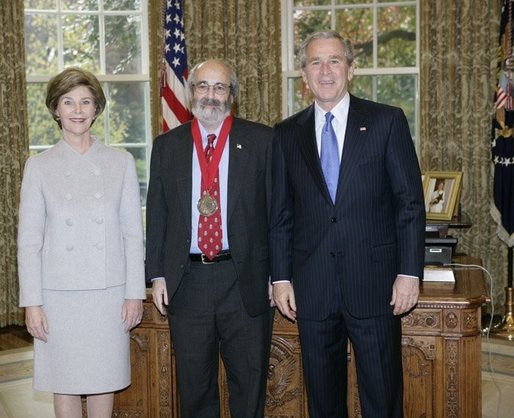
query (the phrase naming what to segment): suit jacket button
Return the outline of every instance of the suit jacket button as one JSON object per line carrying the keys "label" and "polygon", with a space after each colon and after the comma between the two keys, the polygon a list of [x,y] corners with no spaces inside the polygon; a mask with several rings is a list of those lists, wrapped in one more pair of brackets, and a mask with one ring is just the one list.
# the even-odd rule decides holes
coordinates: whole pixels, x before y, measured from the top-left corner
{"label": "suit jacket button", "polygon": [[73,226],[73,222],[72,219],[68,218],[67,220],[66,218],[66,225],[69,226]]}
{"label": "suit jacket button", "polygon": [[337,223],[337,217],[332,217],[331,220],[332,223]]}
{"label": "suit jacket button", "polygon": [[66,248],[67,251],[73,251],[74,248],[73,245],[67,245]]}
{"label": "suit jacket button", "polygon": [[65,199],[69,201],[72,200],[72,194],[70,193],[66,193],[65,195]]}

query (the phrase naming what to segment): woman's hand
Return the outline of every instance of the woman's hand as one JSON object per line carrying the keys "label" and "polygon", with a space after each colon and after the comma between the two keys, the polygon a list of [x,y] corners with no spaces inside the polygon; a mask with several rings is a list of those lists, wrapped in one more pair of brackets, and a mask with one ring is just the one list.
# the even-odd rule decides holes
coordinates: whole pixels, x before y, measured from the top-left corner
{"label": "woman's hand", "polygon": [[125,299],[122,309],[122,319],[124,326],[125,332],[129,332],[133,328],[135,327],[141,322],[143,313],[143,305],[142,300],[136,299]]}
{"label": "woman's hand", "polygon": [[31,306],[25,308],[25,321],[28,332],[35,338],[40,340],[47,343],[47,338],[46,336],[49,332],[49,330],[46,316],[41,306]]}

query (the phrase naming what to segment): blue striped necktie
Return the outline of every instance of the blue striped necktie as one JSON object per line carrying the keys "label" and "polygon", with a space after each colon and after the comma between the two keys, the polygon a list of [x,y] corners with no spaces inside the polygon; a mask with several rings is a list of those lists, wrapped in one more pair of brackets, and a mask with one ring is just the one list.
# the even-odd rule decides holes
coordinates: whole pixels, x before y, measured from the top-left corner
{"label": "blue striped necktie", "polygon": [[339,153],[336,135],[332,125],[333,113],[327,112],[325,116],[326,120],[322,129],[321,140],[321,149],[320,156],[321,164],[327,186],[333,203],[335,202],[339,175]]}

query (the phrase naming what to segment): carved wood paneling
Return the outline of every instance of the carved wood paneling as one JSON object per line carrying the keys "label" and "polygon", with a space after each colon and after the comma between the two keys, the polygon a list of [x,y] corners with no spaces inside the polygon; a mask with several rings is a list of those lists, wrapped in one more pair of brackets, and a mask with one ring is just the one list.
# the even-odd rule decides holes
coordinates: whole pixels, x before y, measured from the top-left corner
{"label": "carved wood paneling", "polygon": [[[434,284],[422,288],[418,306],[402,319],[402,353],[404,384],[404,416],[410,418],[451,417],[481,418],[481,376],[480,372],[481,306],[486,300],[482,272],[478,271],[462,276],[456,271],[456,278],[459,282],[455,289]],[[140,417],[179,418],[179,401],[175,384],[176,374],[167,321],[154,308],[150,297],[144,304],[144,312],[142,324],[132,332],[131,344],[132,362],[132,385],[125,391],[118,393],[115,398],[115,417]],[[267,418],[308,418],[306,395],[302,372],[301,350],[297,327],[277,313],[275,316],[269,368],[265,414]],[[350,346],[348,361],[348,402],[349,418],[360,418],[361,414],[355,367]],[[220,361],[221,418],[230,418],[224,370]],[[478,264],[477,260],[469,259],[468,264]]]}

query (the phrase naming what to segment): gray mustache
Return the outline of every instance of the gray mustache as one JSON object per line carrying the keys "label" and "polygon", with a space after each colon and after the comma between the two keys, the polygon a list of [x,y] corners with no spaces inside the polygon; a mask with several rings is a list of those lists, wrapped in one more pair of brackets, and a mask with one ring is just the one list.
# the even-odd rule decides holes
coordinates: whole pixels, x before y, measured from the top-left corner
{"label": "gray mustache", "polygon": [[203,98],[200,100],[200,104],[204,106],[221,106],[221,101],[216,99],[210,98]]}

